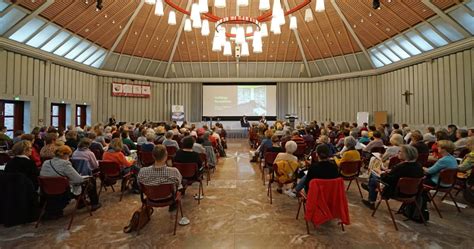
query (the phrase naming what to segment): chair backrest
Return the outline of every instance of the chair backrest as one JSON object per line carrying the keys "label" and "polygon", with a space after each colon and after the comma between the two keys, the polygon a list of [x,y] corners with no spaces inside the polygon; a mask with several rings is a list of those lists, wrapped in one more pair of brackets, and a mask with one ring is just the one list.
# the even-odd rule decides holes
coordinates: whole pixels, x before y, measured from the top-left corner
{"label": "chair backrest", "polygon": [[429,153],[421,153],[419,154],[418,155],[417,162],[423,166],[427,163],[429,157]]}
{"label": "chair backrest", "polygon": [[141,162],[143,166],[149,166],[153,164],[154,164],[155,160],[153,156],[153,152],[141,151],[139,153]]}
{"label": "chair backrest", "polygon": [[207,165],[207,154],[205,153],[199,153],[199,157],[201,161],[204,165]]}
{"label": "chair backrest", "polygon": [[106,176],[112,177],[116,177],[120,175],[121,171],[120,165],[113,161],[104,160],[100,160],[102,161],[99,161],[99,168],[100,172]]}
{"label": "chair backrest", "polygon": [[394,156],[390,158],[389,163],[389,167],[390,169],[394,166],[400,163],[402,161],[397,157],[399,156]]}
{"label": "chair backrest", "polygon": [[65,193],[69,188],[69,182],[68,178],[60,176],[56,177],[39,176],[38,179],[39,185],[42,192],[48,195],[59,195]]}
{"label": "chair backrest", "polygon": [[149,200],[153,201],[157,201],[171,198],[173,196],[175,187],[174,184],[162,184],[154,186],[146,185],[140,183],[140,187],[142,192]]}
{"label": "chair backrest", "polygon": [[397,189],[399,194],[401,194],[405,196],[414,196],[418,194],[422,188],[422,184],[423,178],[415,178],[401,177],[403,178],[399,178],[396,189]]}
{"label": "chair backrest", "polygon": [[93,148],[91,149],[90,149],[93,153],[95,156],[97,160],[102,160],[103,152],[102,153],[99,149]]}
{"label": "chair backrest", "polygon": [[305,154],[306,148],[306,144],[300,143],[302,144],[297,144],[297,148],[295,152],[294,153],[295,156],[300,157],[304,156]]}
{"label": "chair backrest", "polygon": [[278,153],[279,152],[265,152],[264,156],[265,164],[269,165],[269,166],[273,165],[274,162],[276,157],[277,157]]}
{"label": "chair backrest", "polygon": [[195,176],[198,170],[198,165],[195,163],[183,163],[173,162],[173,166],[178,169],[181,174],[183,178],[191,178]]}
{"label": "chair backrest", "polygon": [[167,152],[169,157],[170,156],[174,156],[176,154],[177,150],[178,149],[174,146],[166,146]]}
{"label": "chair backrest", "polygon": [[448,186],[452,187],[456,182],[457,174],[458,171],[457,168],[444,168],[446,169],[442,169],[439,174],[439,178],[438,185],[442,185],[443,187]]}
{"label": "chair backrest", "polygon": [[370,152],[373,153],[373,152],[377,152],[381,154],[384,154],[385,152],[385,148],[383,147],[375,147],[373,148],[372,148]]}
{"label": "chair backrest", "polygon": [[339,168],[340,172],[340,174],[345,176],[346,177],[358,176],[360,172],[361,165],[362,165],[360,160],[356,160],[358,161],[349,161],[343,162],[341,163]]}

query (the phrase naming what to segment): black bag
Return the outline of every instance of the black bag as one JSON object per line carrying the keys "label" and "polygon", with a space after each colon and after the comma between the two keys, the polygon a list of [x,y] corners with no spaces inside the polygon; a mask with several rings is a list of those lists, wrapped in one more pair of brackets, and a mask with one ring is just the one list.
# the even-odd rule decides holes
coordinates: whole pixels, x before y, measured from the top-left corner
{"label": "black bag", "polygon": [[[402,205],[402,207],[400,207],[400,211],[405,217],[418,223],[423,223],[423,221],[416,207],[416,203],[409,203],[411,204]],[[425,223],[429,220],[429,211],[427,207],[428,197],[426,193],[422,193],[422,195],[417,197],[416,201],[420,207]]]}

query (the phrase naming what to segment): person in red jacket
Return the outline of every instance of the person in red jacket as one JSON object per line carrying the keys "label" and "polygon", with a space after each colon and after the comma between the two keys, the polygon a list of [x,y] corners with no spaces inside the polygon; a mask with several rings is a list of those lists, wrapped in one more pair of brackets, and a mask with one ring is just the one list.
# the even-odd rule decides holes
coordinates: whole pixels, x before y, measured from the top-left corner
{"label": "person in red jacket", "polygon": [[[32,160],[33,160],[36,166],[36,167],[40,168],[42,164],[40,154],[36,147],[34,146],[32,146],[31,151],[31,155],[28,157]],[[31,144],[34,144],[35,139],[34,135],[30,134],[24,134],[21,136],[21,140],[25,140],[31,142]]]}

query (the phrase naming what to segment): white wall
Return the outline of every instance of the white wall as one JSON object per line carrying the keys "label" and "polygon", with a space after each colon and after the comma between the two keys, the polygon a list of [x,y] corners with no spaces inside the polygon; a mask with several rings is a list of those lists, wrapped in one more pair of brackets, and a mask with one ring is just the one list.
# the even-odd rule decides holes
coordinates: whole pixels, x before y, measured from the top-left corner
{"label": "white wall", "polygon": [[[278,83],[278,96],[288,103],[286,107],[279,105],[279,118],[285,113],[297,113],[300,117],[300,121],[308,121],[312,120],[323,121],[356,121],[356,112],[363,111],[388,111],[389,122],[406,123],[415,127],[422,125],[444,126],[451,123],[461,126],[474,127],[474,112],[473,93],[474,49],[470,49],[376,76],[372,76],[310,83]],[[407,89],[413,94],[410,98],[410,105],[405,105],[405,99],[401,94]]]}

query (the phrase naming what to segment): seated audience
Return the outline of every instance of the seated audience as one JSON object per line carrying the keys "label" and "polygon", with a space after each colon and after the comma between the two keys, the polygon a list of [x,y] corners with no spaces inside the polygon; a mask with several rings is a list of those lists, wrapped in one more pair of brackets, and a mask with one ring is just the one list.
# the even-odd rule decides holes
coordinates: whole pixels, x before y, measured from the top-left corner
{"label": "seated audience", "polygon": [[147,137],[146,137],[148,132],[147,129],[142,129],[140,133],[140,135],[137,139],[137,145],[141,146],[143,144],[147,142]]}
{"label": "seated audience", "polygon": [[141,144],[141,151],[144,152],[152,152],[155,146],[154,142],[155,140],[155,134],[153,133],[147,133],[146,136],[147,141],[146,142]]}
{"label": "seated audience", "polygon": [[[48,199],[48,203],[46,207],[45,218],[55,219],[63,216],[63,210],[69,202],[73,195],[79,195],[82,190],[81,184],[86,180],[76,172],[69,160],[72,151],[70,147],[65,145],[62,145],[57,148],[55,152],[55,157],[52,159],[44,162],[40,172],[40,176],[55,177],[62,176],[68,178],[71,186],[71,193],[66,192],[61,196]],[[96,188],[90,187],[88,193],[90,199],[93,211],[101,207],[97,195]],[[95,181],[91,180],[91,184]]]}
{"label": "seated audience", "polygon": [[88,138],[82,138],[79,143],[78,146],[77,150],[74,151],[72,155],[72,159],[79,159],[87,161],[90,169],[93,170],[98,169],[98,162],[94,154],[89,148],[91,145],[91,140]]}
{"label": "seated audience", "polygon": [[456,125],[452,124],[451,124],[449,125],[448,126],[447,132],[448,138],[448,139],[452,141],[453,142],[455,142],[457,139],[456,135],[457,133],[457,129],[458,129]]}
{"label": "seated audience", "polygon": [[427,154],[429,153],[429,149],[425,142],[423,141],[423,137],[421,133],[418,131],[413,131],[411,137],[411,141],[410,145],[411,145],[417,149],[419,155],[422,154]]}
{"label": "seated audience", "polygon": [[73,151],[77,149],[78,141],[78,135],[77,131],[73,130],[70,130],[65,134],[66,138],[65,145],[69,146]]}
{"label": "seated audience", "polygon": [[42,163],[39,151],[38,150],[34,145],[35,141],[35,139],[34,135],[30,134],[23,134],[20,138],[24,141],[28,141],[32,144],[31,151],[31,155],[28,157],[35,163],[36,167],[40,168],[42,164]]}
{"label": "seated audience", "polygon": [[9,149],[13,143],[12,139],[7,135],[6,136],[7,130],[8,129],[4,126],[0,127],[0,146],[5,146],[2,148],[7,149]]}
{"label": "seated audience", "polygon": [[273,135],[273,132],[269,129],[264,132],[265,136],[258,148],[256,150],[254,156],[251,161],[252,162],[258,161],[257,160],[257,158],[263,158],[264,154],[268,149],[272,147],[272,141],[271,139]]}
{"label": "seated audience", "polygon": [[365,129],[364,131],[361,131],[361,136],[359,140],[359,142],[365,145],[367,145],[370,141],[369,136],[368,138],[368,133]]}
{"label": "seated audience", "polygon": [[103,160],[113,161],[117,163],[121,168],[121,173],[124,175],[132,172],[133,183],[132,188],[132,192],[139,194],[139,188],[137,182],[136,177],[140,169],[140,168],[135,165],[135,160],[128,160],[122,152],[124,146],[120,138],[114,138],[111,142],[107,151],[103,155]]}
{"label": "seated audience", "polygon": [[468,136],[468,131],[464,129],[458,129],[456,133],[456,137],[457,139],[455,143],[456,150],[457,149],[458,149],[466,147]]}
{"label": "seated audience", "polygon": [[439,179],[439,174],[441,170],[446,169],[453,168],[457,168],[457,162],[455,158],[451,155],[456,147],[453,142],[449,140],[442,140],[437,142],[438,152],[442,157],[438,160],[436,162],[432,167],[428,168],[423,168],[427,176],[424,183],[433,186],[437,186]]}
{"label": "seated audience", "polygon": [[361,158],[359,152],[355,148],[357,142],[352,136],[348,136],[344,138],[344,147],[347,148],[345,152],[341,153],[342,156],[340,158],[336,157],[334,159],[337,165],[340,166],[341,163],[346,162],[358,161],[362,159]]}
{"label": "seated audience", "polygon": [[449,140],[448,136],[446,131],[441,130],[436,132],[436,136],[437,142],[432,145],[431,150],[431,154],[429,158],[430,161],[435,161],[441,158],[442,156],[438,151],[438,142],[442,140]]}
{"label": "seated audience", "polygon": [[21,141],[21,137],[24,133],[24,131],[22,130],[16,130],[14,133],[14,138],[13,136],[12,143],[14,144],[20,141]]}
{"label": "seated audience", "polygon": [[122,143],[128,147],[128,149],[132,150],[136,150],[136,146],[132,140],[131,140],[129,136],[128,131],[124,131],[121,133]]}
{"label": "seated audience", "polygon": [[376,148],[384,147],[384,144],[382,138],[381,140],[381,135],[379,131],[373,131],[373,140],[367,144],[367,145],[363,150],[367,152],[372,152],[373,149]]}
{"label": "seated audience", "polygon": [[172,139],[174,134],[173,135],[173,131],[167,131],[165,134],[165,138],[162,143],[165,146],[175,146],[178,151],[179,147],[178,143],[174,140]]}
{"label": "seated audience", "polygon": [[54,157],[55,156],[55,152],[57,148],[58,147],[56,143],[57,135],[56,133],[47,133],[44,138],[45,144],[41,150],[40,153],[41,158],[50,159]]}
{"label": "seated audience", "polygon": [[460,174],[461,178],[468,178],[471,174],[472,169],[474,166],[474,137],[469,137],[467,141],[466,146],[470,151],[464,158],[460,165],[458,166],[458,170],[465,173],[458,174],[458,177]]}
{"label": "seated audience", "polygon": [[[295,176],[294,175],[295,171],[298,166],[298,158],[292,154],[297,150],[297,146],[296,142],[292,141],[288,141],[285,145],[285,152],[280,152],[275,159],[274,162],[277,163],[280,161],[286,161],[288,164],[289,168],[285,169],[286,173],[283,177],[287,178],[291,178]],[[283,185],[282,184],[278,184],[277,191],[279,193],[283,193],[282,189]],[[295,195],[289,190],[289,191],[285,192],[291,196]]]}
{"label": "seated audience", "polygon": [[309,168],[307,174],[300,181],[295,189],[297,193],[304,188],[306,193],[309,193],[309,184],[312,179],[333,179],[339,177],[339,170],[337,166],[334,161],[330,160],[331,154],[329,148],[326,144],[321,144],[316,147],[316,153],[318,157],[318,161],[313,162]]}
{"label": "seated audience", "polygon": [[398,157],[403,162],[395,166],[389,171],[382,173],[379,177],[373,174],[370,176],[368,185],[363,183],[362,187],[369,192],[368,200],[362,200],[365,205],[371,209],[375,209],[375,202],[377,199],[378,192],[377,191],[377,187],[379,184],[379,179],[386,185],[383,189],[382,194],[383,198],[388,198],[392,197],[396,194],[395,189],[399,179],[403,177],[418,178],[423,177],[423,171],[420,165],[416,161],[418,157],[418,153],[416,149],[412,146],[408,145],[402,145]]}
{"label": "seated audience", "polygon": [[306,144],[304,140],[300,135],[298,130],[294,130],[292,133],[292,135],[291,140],[295,142],[297,145],[301,145],[306,146]]}
{"label": "seated audience", "polygon": [[284,152],[284,150],[280,145],[279,139],[277,135],[273,135],[271,138],[272,146],[265,151],[268,152],[278,152],[276,153]]}
{"label": "seated audience", "polygon": [[425,143],[436,142],[435,128],[433,127],[427,127],[427,134],[426,132],[423,136],[423,140]]}
{"label": "seated audience", "polygon": [[196,138],[197,134],[196,136],[190,135],[193,136],[195,139],[195,143],[193,145],[193,151],[198,153],[201,154],[206,154],[206,150],[202,144],[203,140],[202,138]]}
{"label": "seated audience", "polygon": [[198,167],[198,171],[195,177],[199,177],[201,172],[204,170],[203,167],[202,162],[198,153],[194,152],[193,149],[194,141],[195,143],[194,137],[190,136],[187,136],[182,139],[182,146],[184,147],[176,152],[176,156],[174,157],[174,161],[180,163],[196,163]]}
{"label": "seated audience", "polygon": [[[178,169],[171,167],[166,166],[167,156],[167,151],[165,146],[161,145],[156,145],[152,150],[154,160],[155,158],[155,163],[149,167],[145,167],[141,169],[138,175],[138,180],[141,184],[149,186],[156,186],[164,184],[175,184],[175,192],[182,188],[181,181],[182,183],[182,177]],[[169,211],[174,211],[176,208],[176,204],[174,203],[169,207]]]}
{"label": "seated audience", "polygon": [[330,140],[329,137],[325,135],[321,135],[318,140],[319,143],[322,144],[326,144],[328,147],[330,151],[331,155],[331,156],[337,153],[337,151],[335,147],[331,142],[330,144]]}
{"label": "seated audience", "polygon": [[5,172],[16,173],[20,173],[25,175],[33,184],[36,190],[38,187],[38,183],[37,179],[39,172],[37,167],[34,161],[29,158],[31,155],[32,149],[32,145],[30,141],[23,140],[18,142],[14,144],[12,148],[12,152],[15,157],[8,161],[5,167]]}

